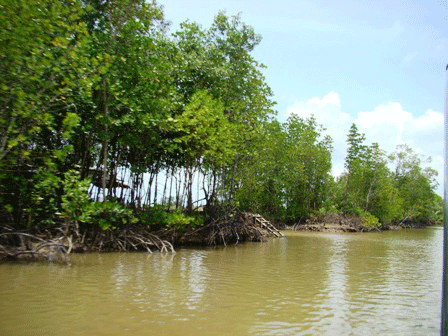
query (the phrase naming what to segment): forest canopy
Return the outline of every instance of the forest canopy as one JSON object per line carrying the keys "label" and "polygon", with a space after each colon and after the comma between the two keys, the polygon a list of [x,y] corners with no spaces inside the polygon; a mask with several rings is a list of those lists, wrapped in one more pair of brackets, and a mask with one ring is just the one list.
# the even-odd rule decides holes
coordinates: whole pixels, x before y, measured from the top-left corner
{"label": "forest canopy", "polygon": [[[329,213],[352,214],[366,218],[372,223],[434,222],[441,217],[441,199],[435,192],[437,171],[424,167],[425,159],[406,145],[400,145],[395,153],[386,153],[376,144],[368,145],[354,123],[347,136],[348,148],[344,173],[335,179],[331,174],[332,140],[314,118],[291,117],[282,124],[275,117],[273,94],[263,74],[264,65],[253,58],[252,52],[261,41],[261,37],[237,15],[231,16],[219,11],[208,29],[189,21],[182,23],[177,31],[171,33],[161,6],[154,1],[132,0],[0,0],[0,207],[2,222],[18,229],[63,223],[66,231],[78,229],[80,225],[93,225],[107,231],[136,221],[152,225],[162,224],[183,229],[201,224],[230,208],[259,213],[277,223],[292,224]],[[199,206],[206,215],[200,220],[190,219]],[[177,211],[169,220],[163,213]]]}

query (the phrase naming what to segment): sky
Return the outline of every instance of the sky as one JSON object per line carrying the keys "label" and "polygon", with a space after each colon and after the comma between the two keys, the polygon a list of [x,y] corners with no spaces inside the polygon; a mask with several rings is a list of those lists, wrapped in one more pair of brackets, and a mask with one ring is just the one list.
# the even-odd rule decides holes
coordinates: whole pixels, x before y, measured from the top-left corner
{"label": "sky", "polygon": [[366,135],[366,145],[375,142],[388,153],[395,152],[397,144],[406,143],[419,153],[432,158],[431,167],[439,171],[439,195],[443,194],[444,148],[444,118],[447,80],[448,48],[448,0],[402,0],[398,1],[368,0],[262,0],[157,0],[164,8],[165,18],[171,22],[170,32],[175,32],[180,22],[187,20],[201,24],[203,28],[209,28],[215,15],[222,9],[229,15],[240,14],[243,22],[253,27],[263,38],[252,54],[255,59],[268,67],[262,71],[274,94],[278,119],[283,122],[293,113],[305,118],[313,115],[333,139],[333,173],[336,177],[343,172],[347,146],[346,139],[351,124],[356,123],[360,131]]}

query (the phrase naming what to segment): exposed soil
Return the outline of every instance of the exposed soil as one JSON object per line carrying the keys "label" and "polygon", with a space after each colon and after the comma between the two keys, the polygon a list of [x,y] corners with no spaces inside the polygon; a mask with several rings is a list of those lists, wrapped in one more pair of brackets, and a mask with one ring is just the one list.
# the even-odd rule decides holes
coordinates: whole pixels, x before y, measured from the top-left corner
{"label": "exposed soil", "polygon": [[307,220],[306,223],[294,225],[288,228],[293,230],[300,231],[306,231],[329,232],[361,232],[368,231],[362,224],[361,218],[351,215],[344,215],[330,214],[326,216],[321,218],[317,217],[312,219]]}
{"label": "exposed soil", "polygon": [[[308,220],[304,223],[296,224],[292,226],[286,227],[286,229],[298,231],[332,232],[367,232],[372,231],[364,226],[361,218],[353,215],[346,215],[330,214],[322,218],[316,218]],[[401,223],[397,224],[393,223],[388,224],[382,224],[381,229],[374,229],[373,231],[395,230],[417,228],[424,228],[432,223]]]}
{"label": "exposed soil", "polygon": [[287,229],[289,229],[297,231],[305,231],[326,232],[361,232],[366,231],[359,228],[353,227],[349,225],[339,224],[302,224],[300,225],[295,225],[291,227],[287,227]]}

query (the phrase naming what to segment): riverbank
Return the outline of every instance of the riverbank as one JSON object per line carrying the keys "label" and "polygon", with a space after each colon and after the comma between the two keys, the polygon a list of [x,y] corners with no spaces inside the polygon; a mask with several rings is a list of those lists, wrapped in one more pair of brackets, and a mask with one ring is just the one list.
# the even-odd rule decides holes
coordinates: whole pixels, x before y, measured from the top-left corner
{"label": "riverbank", "polygon": [[331,224],[322,223],[318,224],[305,224],[290,226],[288,226],[284,229],[295,231],[302,231],[323,232],[335,233],[358,232],[366,232],[366,230],[361,227],[357,227],[344,224]]}
{"label": "riverbank", "polygon": [[387,224],[382,224],[381,227],[372,229],[368,228],[363,225],[357,220],[356,219],[347,222],[339,223],[324,222],[316,223],[315,222],[311,223],[299,224],[285,227],[285,230],[300,231],[324,232],[333,233],[359,232],[386,231],[392,230],[415,229],[421,229],[432,225],[434,224],[418,223],[395,224],[391,223]]}
{"label": "riverbank", "polygon": [[258,215],[235,210],[211,220],[206,224],[194,228],[188,227],[181,229],[174,227],[165,227],[155,228],[143,222],[131,223],[106,229],[102,229],[98,226],[87,225],[83,222],[68,226],[63,223],[51,226],[38,226],[19,231],[7,225],[0,225],[0,260],[44,260],[62,262],[67,262],[69,253],[110,252],[124,252],[143,251],[151,253],[155,251],[174,253],[177,248],[187,246],[196,246],[227,245],[245,242],[259,242],[271,237],[283,235],[274,227]]}
{"label": "riverbank", "polygon": [[[143,251],[151,253],[155,251],[174,253],[177,248],[188,246],[202,246],[238,244],[244,242],[260,242],[270,237],[279,237],[283,234],[269,222],[259,215],[235,210],[210,221],[208,224],[192,228],[177,229],[173,227],[161,227],[156,229],[143,222],[122,225],[104,230],[97,226],[88,225],[81,223],[68,227],[62,223],[52,226],[39,226],[20,231],[15,230],[11,227],[4,225],[0,225],[0,260],[43,260],[61,262],[67,262],[69,253],[112,252],[122,252]],[[419,223],[384,224],[377,227],[370,227],[364,222],[363,218],[352,215],[329,214],[321,218],[316,217],[308,220],[304,223],[283,227],[284,230],[335,233],[364,232],[422,228],[429,224]]]}

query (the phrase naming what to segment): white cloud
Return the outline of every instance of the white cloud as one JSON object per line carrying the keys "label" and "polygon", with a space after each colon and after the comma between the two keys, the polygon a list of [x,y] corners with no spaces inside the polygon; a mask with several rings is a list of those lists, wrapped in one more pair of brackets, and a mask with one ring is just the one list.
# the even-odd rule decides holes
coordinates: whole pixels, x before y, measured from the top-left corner
{"label": "white cloud", "polygon": [[441,113],[430,109],[425,112],[425,114],[413,120],[415,129],[422,130],[433,131],[438,129],[444,122],[444,118],[442,113]]}
{"label": "white cloud", "polygon": [[334,151],[333,156],[333,174],[338,175],[343,171],[347,145],[346,138],[351,124],[356,123],[360,132],[365,133],[367,143],[377,142],[382,149],[389,153],[395,151],[398,144],[407,143],[416,151],[426,156],[431,156],[433,160],[431,166],[439,172],[439,191],[440,195],[443,184],[443,154],[444,142],[443,130],[444,120],[443,113],[435,111],[429,109],[419,116],[415,116],[410,112],[405,110],[399,102],[390,102],[376,106],[372,111],[360,112],[354,117],[343,111],[340,96],[337,92],[330,92],[322,97],[314,97],[304,102],[298,102],[287,109],[288,116],[293,113],[305,118],[314,115],[318,123],[322,124],[327,129],[326,133],[333,138]]}
{"label": "white cloud", "polygon": [[339,106],[341,105],[340,99],[340,95],[339,94],[334,92],[330,92],[325,96],[321,99],[317,97],[312,98],[306,102],[306,106],[312,107],[314,106],[320,109],[328,105],[332,105]]}
{"label": "white cloud", "polygon": [[326,133],[332,137],[334,149],[333,156],[333,175],[339,175],[343,172],[346,147],[345,141],[347,133],[352,122],[351,116],[347,113],[342,111],[340,96],[337,92],[330,92],[322,98],[318,97],[314,97],[304,102],[298,102],[287,109],[287,115],[296,114],[303,118],[307,118],[314,116],[319,124],[322,124],[326,129]]}
{"label": "white cloud", "polygon": [[394,102],[389,102],[389,103],[375,107],[373,111],[369,112],[359,112],[356,119],[352,121],[357,124],[359,130],[367,134],[366,135],[369,142],[377,142],[383,146],[379,146],[389,152],[394,151],[397,144],[401,144],[404,140],[403,138],[406,126],[408,124],[414,119],[410,112],[404,111],[400,103]]}
{"label": "white cloud", "polygon": [[444,118],[443,113],[431,110],[427,110],[424,114],[413,119],[407,132],[406,131],[407,140],[411,147],[417,148],[424,154],[432,157],[433,161],[432,168],[439,170],[440,184],[442,186],[444,167],[444,158],[443,154],[444,144],[443,128],[444,124]]}

